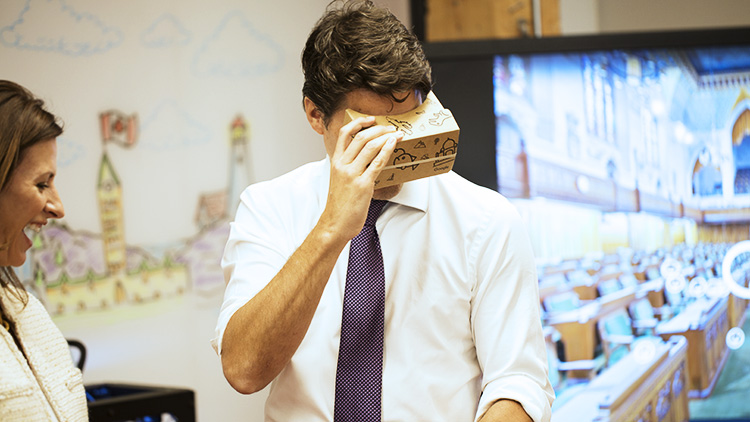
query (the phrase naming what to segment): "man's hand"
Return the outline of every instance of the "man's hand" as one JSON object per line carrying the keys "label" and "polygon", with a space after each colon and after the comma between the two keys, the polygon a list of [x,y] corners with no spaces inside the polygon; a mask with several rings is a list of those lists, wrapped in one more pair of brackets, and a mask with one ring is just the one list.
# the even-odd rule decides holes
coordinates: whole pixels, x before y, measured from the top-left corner
{"label": "man's hand", "polygon": [[403,138],[403,133],[390,126],[373,125],[375,121],[374,117],[362,117],[354,120],[341,128],[333,155],[331,157],[331,174],[327,204],[319,223],[335,237],[341,236],[346,242],[358,234],[364,225],[370,201],[374,191],[374,181],[385,166],[398,141]]}

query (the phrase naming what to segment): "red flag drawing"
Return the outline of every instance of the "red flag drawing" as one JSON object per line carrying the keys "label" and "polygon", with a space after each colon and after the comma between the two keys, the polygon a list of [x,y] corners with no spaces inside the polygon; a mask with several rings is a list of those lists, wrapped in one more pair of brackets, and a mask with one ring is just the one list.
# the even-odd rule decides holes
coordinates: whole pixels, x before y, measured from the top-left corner
{"label": "red flag drawing", "polygon": [[110,110],[100,114],[102,141],[106,143],[112,142],[126,148],[130,148],[134,146],[137,140],[138,134],[138,119],[136,114],[128,115],[115,110]]}

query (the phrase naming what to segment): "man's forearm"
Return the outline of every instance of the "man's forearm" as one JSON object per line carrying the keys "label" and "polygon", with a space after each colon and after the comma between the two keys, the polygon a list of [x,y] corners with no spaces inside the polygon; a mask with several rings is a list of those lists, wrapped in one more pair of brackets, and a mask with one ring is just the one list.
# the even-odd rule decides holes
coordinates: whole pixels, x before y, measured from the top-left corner
{"label": "man's forearm", "polygon": [[501,399],[493,403],[484,415],[480,418],[479,422],[533,422],[520,404],[517,401]]}
{"label": "man's forearm", "polygon": [[346,242],[323,228],[316,226],[279,272],[264,289],[237,311],[228,322],[222,341],[222,364],[225,376],[231,385],[239,392],[247,394],[259,391],[272,381],[289,361],[299,346],[306,333],[333,268]]}

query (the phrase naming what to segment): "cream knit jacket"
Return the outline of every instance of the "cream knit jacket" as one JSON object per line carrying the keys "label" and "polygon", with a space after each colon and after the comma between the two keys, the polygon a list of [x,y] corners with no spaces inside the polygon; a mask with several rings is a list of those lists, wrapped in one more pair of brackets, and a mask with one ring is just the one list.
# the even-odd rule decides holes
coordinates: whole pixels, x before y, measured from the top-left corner
{"label": "cream knit jacket", "polygon": [[15,323],[18,336],[25,352],[20,351],[11,335],[4,327],[0,326],[0,404],[0,421],[7,422],[52,421],[69,422],[88,421],[87,406],[81,371],[74,366],[67,343],[59,329],[55,325],[41,303],[29,293],[26,307],[7,289],[0,288],[0,297],[8,314],[6,318]]}

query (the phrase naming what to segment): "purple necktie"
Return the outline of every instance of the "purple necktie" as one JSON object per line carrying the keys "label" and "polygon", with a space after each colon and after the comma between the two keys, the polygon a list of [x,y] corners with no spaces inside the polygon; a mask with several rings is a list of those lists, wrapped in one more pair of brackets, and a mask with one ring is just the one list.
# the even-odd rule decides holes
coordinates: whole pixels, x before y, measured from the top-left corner
{"label": "purple necktie", "polygon": [[336,378],[334,409],[334,422],[356,422],[381,421],[381,408],[385,283],[382,255],[375,223],[387,201],[372,200],[364,227],[358,235],[351,240],[344,296],[341,336]]}

